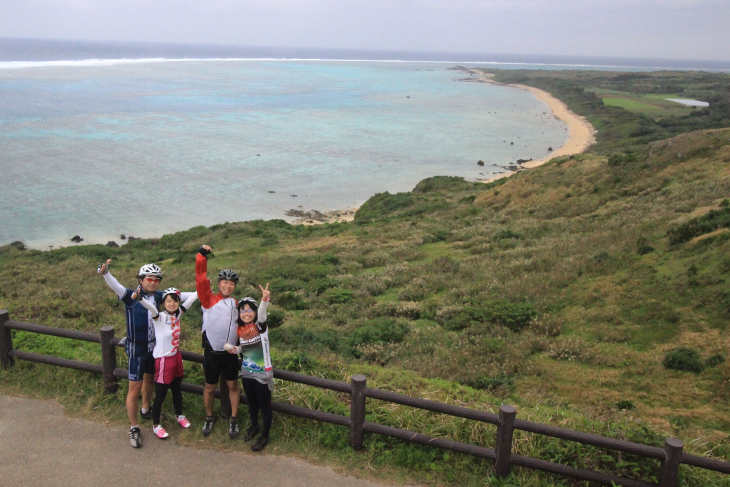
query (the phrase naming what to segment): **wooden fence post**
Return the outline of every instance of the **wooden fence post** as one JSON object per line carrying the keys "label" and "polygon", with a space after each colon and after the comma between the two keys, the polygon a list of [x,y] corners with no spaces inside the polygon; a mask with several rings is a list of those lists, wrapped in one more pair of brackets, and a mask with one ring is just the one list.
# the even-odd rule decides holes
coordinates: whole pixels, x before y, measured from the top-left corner
{"label": "wooden fence post", "polygon": [[13,347],[12,340],[11,330],[4,326],[5,322],[9,320],[9,314],[7,310],[0,310],[0,365],[3,370],[7,370],[13,363],[13,359],[7,355]]}
{"label": "wooden fence post", "polygon": [[364,394],[364,390],[366,386],[366,377],[361,374],[356,374],[352,376],[351,384],[352,388],[351,395],[350,420],[350,443],[354,450],[358,451],[362,449],[364,439],[363,426],[365,419],[365,406],[366,398]]}
{"label": "wooden fence post", "polygon": [[509,473],[510,467],[509,463],[511,454],[513,435],[513,427],[517,410],[513,406],[507,405],[501,405],[499,412],[499,418],[500,422],[497,431],[496,450],[495,472],[498,477],[506,477]]}
{"label": "wooden fence post", "polygon": [[117,364],[116,347],[111,342],[115,334],[114,326],[106,325],[100,328],[100,340],[102,355],[103,376],[104,390],[106,394],[113,394],[117,392],[118,388],[118,379],[113,375]]}
{"label": "wooden fence post", "polygon": [[684,445],[682,441],[676,438],[670,437],[665,440],[664,449],[666,457],[662,462],[660,468],[658,482],[659,487],[676,487],[678,479],[678,473]]}

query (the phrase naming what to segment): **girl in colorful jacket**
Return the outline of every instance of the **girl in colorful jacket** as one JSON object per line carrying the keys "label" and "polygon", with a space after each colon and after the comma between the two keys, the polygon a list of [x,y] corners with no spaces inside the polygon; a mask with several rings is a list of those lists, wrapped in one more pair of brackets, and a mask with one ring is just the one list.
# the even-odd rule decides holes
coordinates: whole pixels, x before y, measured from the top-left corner
{"label": "girl in colorful jacket", "polygon": [[[257,306],[256,301],[250,297],[245,297],[238,302],[238,346],[226,348],[229,353],[242,354],[242,363],[240,373],[241,380],[248,404],[251,423],[244,436],[244,441],[250,441],[261,431],[261,435],[250,449],[254,451],[262,450],[269,442],[269,437],[272,420],[271,398],[274,386],[273,371],[270,354],[266,311],[270,300],[270,293],[267,282],[266,288],[259,286],[263,295],[261,304]],[[259,430],[258,419],[258,413],[260,409],[263,417],[263,431]]]}

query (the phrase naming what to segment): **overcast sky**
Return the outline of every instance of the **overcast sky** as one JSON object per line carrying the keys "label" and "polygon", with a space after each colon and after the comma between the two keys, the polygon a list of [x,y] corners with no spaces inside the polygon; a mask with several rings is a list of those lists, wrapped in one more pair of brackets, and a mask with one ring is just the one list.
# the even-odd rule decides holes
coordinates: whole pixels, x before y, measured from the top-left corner
{"label": "overcast sky", "polygon": [[602,56],[722,60],[730,60],[730,0],[237,0],[0,0],[0,37],[10,37],[229,44],[253,46],[333,48]]}

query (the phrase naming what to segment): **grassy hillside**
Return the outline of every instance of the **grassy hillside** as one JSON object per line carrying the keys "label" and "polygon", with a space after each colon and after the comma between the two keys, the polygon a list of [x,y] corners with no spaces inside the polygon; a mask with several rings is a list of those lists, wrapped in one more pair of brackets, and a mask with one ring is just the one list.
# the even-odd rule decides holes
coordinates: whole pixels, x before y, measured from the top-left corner
{"label": "grassy hillside", "polygon": [[[141,263],[156,262],[166,271],[163,285],[193,289],[195,250],[205,242],[214,247],[210,268],[236,268],[244,278],[236,294],[259,296],[257,285],[269,282],[272,290],[271,338],[274,366],[345,381],[354,373],[366,373],[371,386],[494,412],[503,402],[518,406],[518,417],[658,445],[670,434],[686,441],[688,451],[730,460],[730,366],[725,360],[728,348],[730,242],[730,128],[688,133],[625,154],[617,150],[556,159],[541,167],[489,184],[468,183],[458,178],[438,177],[421,181],[411,193],[374,195],[358,212],[354,222],[297,227],[278,220],[230,223],[132,242],[120,248],[82,246],[45,252],[0,246],[0,308],[10,309],[12,319],[91,331],[110,323],[123,335],[123,307],[95,273],[96,266],[110,256],[114,275],[130,286]],[[579,485],[563,479],[516,468],[509,484],[484,476],[492,470],[488,462],[369,435],[363,455],[349,451],[346,430],[279,415],[275,419],[273,450],[322,459],[370,475],[448,485]],[[10,372],[0,373],[0,391],[56,397],[81,414],[123,421],[123,396],[102,397],[98,377],[19,362]],[[655,473],[658,463],[520,433],[517,453],[634,477]],[[496,428],[369,400],[368,420],[492,447]],[[18,332],[14,336],[16,347],[99,363],[96,346]],[[275,399],[347,415],[347,396],[278,382]],[[199,351],[200,311],[197,305],[183,320],[183,349]],[[683,467],[684,485],[727,485],[727,478]],[[187,396],[185,406],[198,421],[203,417],[201,400]],[[201,369],[186,363],[186,381],[203,383]],[[177,436],[182,443],[200,444],[199,427]],[[210,442],[241,450],[246,444],[216,438]],[[667,364],[694,371],[666,369],[663,363],[669,353]],[[696,351],[674,353],[681,346]]]}

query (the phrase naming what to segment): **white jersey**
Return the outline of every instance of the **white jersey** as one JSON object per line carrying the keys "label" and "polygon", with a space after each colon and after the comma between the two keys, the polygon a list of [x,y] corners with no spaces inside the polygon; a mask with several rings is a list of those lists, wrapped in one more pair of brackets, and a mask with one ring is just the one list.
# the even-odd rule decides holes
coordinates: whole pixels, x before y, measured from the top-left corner
{"label": "white jersey", "polygon": [[157,358],[173,356],[178,353],[180,334],[180,319],[182,315],[197,299],[197,293],[193,293],[179,308],[177,312],[173,314],[163,311],[159,312],[145,301],[140,301],[144,306],[149,309],[152,316],[152,321],[154,326],[156,341],[153,351],[153,358]]}

